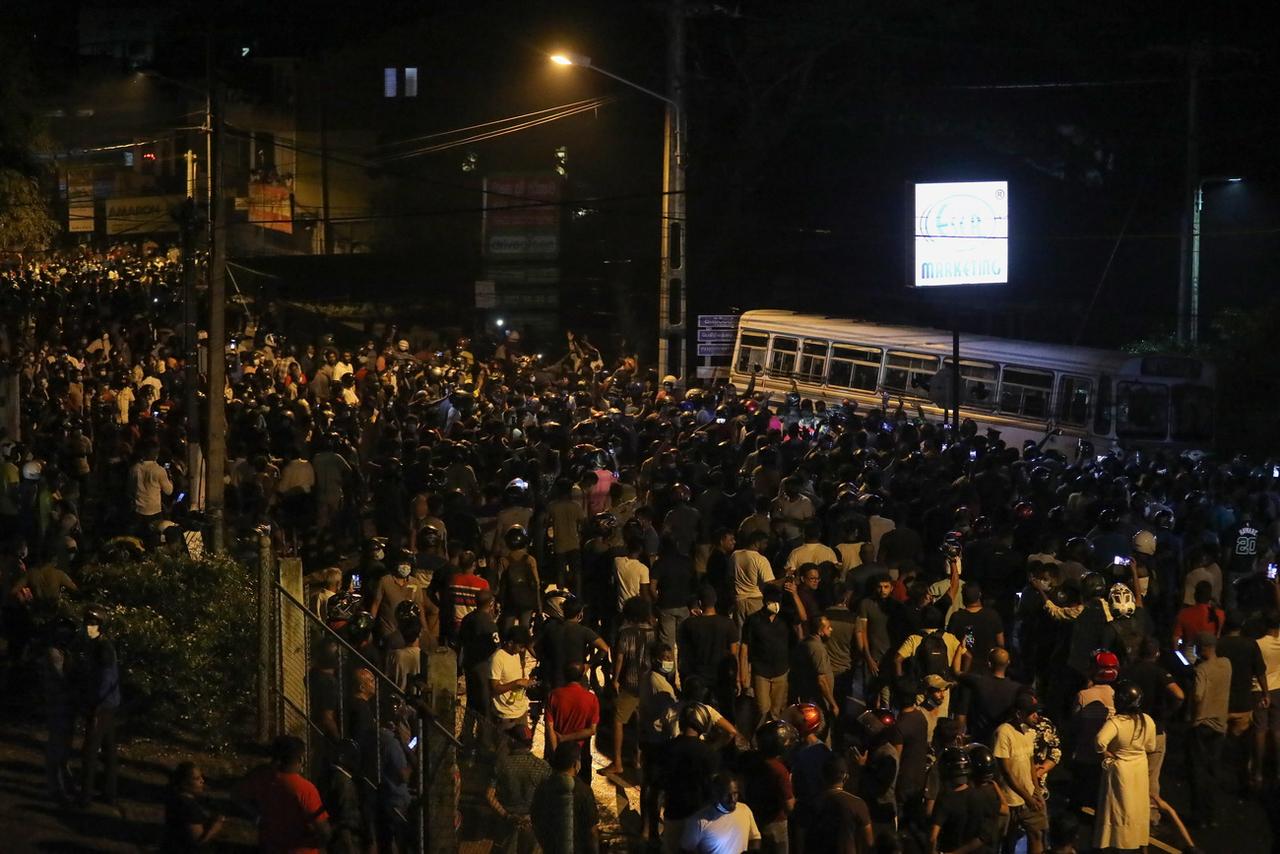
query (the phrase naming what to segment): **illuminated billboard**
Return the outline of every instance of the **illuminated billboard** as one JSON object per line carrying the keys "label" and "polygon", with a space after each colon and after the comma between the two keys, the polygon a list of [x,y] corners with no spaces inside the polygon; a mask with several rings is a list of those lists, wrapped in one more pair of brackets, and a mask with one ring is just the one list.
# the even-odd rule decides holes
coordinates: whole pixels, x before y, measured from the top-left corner
{"label": "illuminated billboard", "polygon": [[912,284],[917,287],[989,284],[1004,284],[1008,282],[1008,184],[1004,181],[923,183],[913,185],[913,263]]}

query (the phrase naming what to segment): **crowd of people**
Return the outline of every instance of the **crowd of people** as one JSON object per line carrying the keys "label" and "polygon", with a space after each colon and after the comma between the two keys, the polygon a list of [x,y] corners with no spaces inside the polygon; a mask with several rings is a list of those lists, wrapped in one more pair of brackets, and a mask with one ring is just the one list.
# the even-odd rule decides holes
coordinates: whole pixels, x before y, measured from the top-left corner
{"label": "crowd of people", "polygon": [[[227,347],[228,540],[249,543],[265,525],[280,552],[300,556],[312,585],[307,604],[327,627],[311,654],[310,713],[322,747],[309,758],[288,738],[237,793],[265,815],[259,828],[268,849],[409,850],[418,803],[413,716],[422,714],[427,655],[454,649],[466,709],[460,738],[491,771],[484,824],[503,851],[590,852],[601,844],[592,775],[639,782],[639,832],[656,851],[940,852],[1053,851],[1145,849],[1157,824],[1179,845],[1227,821],[1222,792],[1264,793],[1276,783],[1275,735],[1280,729],[1280,467],[1152,448],[1104,451],[1047,439],[1014,447],[967,420],[955,431],[886,397],[877,408],[767,395],[723,383],[689,388],[623,354],[610,363],[585,337],[569,334],[558,362],[527,355],[515,330],[487,343],[432,329],[304,339],[262,317]],[[181,345],[160,320],[178,307],[178,257],[124,253],[31,264],[5,272],[3,351],[21,383],[22,431],[0,447],[0,532],[6,539],[4,628],[12,660],[36,637],[42,611],[72,584],[80,564],[129,537],[143,548],[190,548],[203,500],[185,419]],[[199,768],[176,772],[171,850],[188,850],[217,834],[218,818],[199,809]],[[1190,785],[1183,817],[1161,795],[1167,756]],[[93,795],[92,770],[59,795]],[[349,645],[372,664],[350,667]]]}

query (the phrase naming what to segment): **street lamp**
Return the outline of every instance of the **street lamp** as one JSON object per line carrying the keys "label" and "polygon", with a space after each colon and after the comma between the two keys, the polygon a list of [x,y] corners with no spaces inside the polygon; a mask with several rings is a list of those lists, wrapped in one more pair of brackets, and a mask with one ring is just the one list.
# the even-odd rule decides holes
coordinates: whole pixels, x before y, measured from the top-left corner
{"label": "street lamp", "polygon": [[[659,299],[658,316],[658,373],[660,378],[672,373],[684,374],[687,292],[685,276],[685,222],[686,214],[685,191],[685,111],[683,105],[683,84],[679,61],[669,61],[670,95],[665,95],[631,81],[593,63],[590,57],[568,52],[558,52],[548,56],[555,65],[587,68],[661,101],[665,106]],[[682,39],[673,39],[669,58],[683,55]]]}
{"label": "street lamp", "polygon": [[1189,295],[1189,321],[1188,328],[1190,345],[1195,346],[1198,342],[1199,320],[1199,278],[1201,222],[1205,186],[1213,184],[1233,184],[1243,182],[1243,177],[1208,176],[1200,178],[1197,184],[1192,215],[1190,290]]}

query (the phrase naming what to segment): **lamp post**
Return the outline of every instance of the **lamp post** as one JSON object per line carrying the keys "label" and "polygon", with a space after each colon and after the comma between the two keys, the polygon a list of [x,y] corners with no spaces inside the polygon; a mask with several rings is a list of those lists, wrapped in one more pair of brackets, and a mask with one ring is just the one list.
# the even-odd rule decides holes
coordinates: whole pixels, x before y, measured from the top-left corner
{"label": "lamp post", "polygon": [[1194,347],[1198,342],[1199,320],[1199,284],[1201,220],[1204,198],[1205,185],[1224,183],[1230,184],[1239,183],[1244,179],[1237,177],[1209,176],[1200,178],[1197,183],[1192,212],[1191,247],[1190,252],[1190,277],[1188,323],[1189,343]]}
{"label": "lamp post", "polygon": [[670,95],[663,95],[594,64],[590,57],[564,52],[551,55],[550,60],[557,65],[585,67],[659,100],[665,104],[659,299],[658,304],[658,376],[684,375],[687,293],[686,269],[685,136],[685,111],[683,105],[683,22],[678,3],[673,3],[668,56]]}

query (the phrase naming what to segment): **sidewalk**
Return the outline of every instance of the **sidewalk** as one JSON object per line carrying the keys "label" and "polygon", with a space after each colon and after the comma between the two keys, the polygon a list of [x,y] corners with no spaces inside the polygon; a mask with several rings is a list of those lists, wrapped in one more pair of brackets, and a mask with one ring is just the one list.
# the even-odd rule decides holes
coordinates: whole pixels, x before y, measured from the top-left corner
{"label": "sidewalk", "polygon": [[[164,793],[170,770],[180,761],[191,760],[200,765],[206,775],[208,800],[214,809],[229,815],[234,812],[226,794],[232,782],[254,761],[244,757],[211,755],[173,745],[138,739],[119,746],[120,769],[118,801],[115,809],[96,802],[86,809],[66,808],[50,800],[45,793],[44,760],[45,737],[42,727],[9,706],[0,725],[0,851],[10,854],[37,852],[130,852],[156,851],[163,831]],[[254,830],[247,820],[228,818],[216,851],[253,852]],[[78,757],[72,761],[73,772],[78,768]]]}

